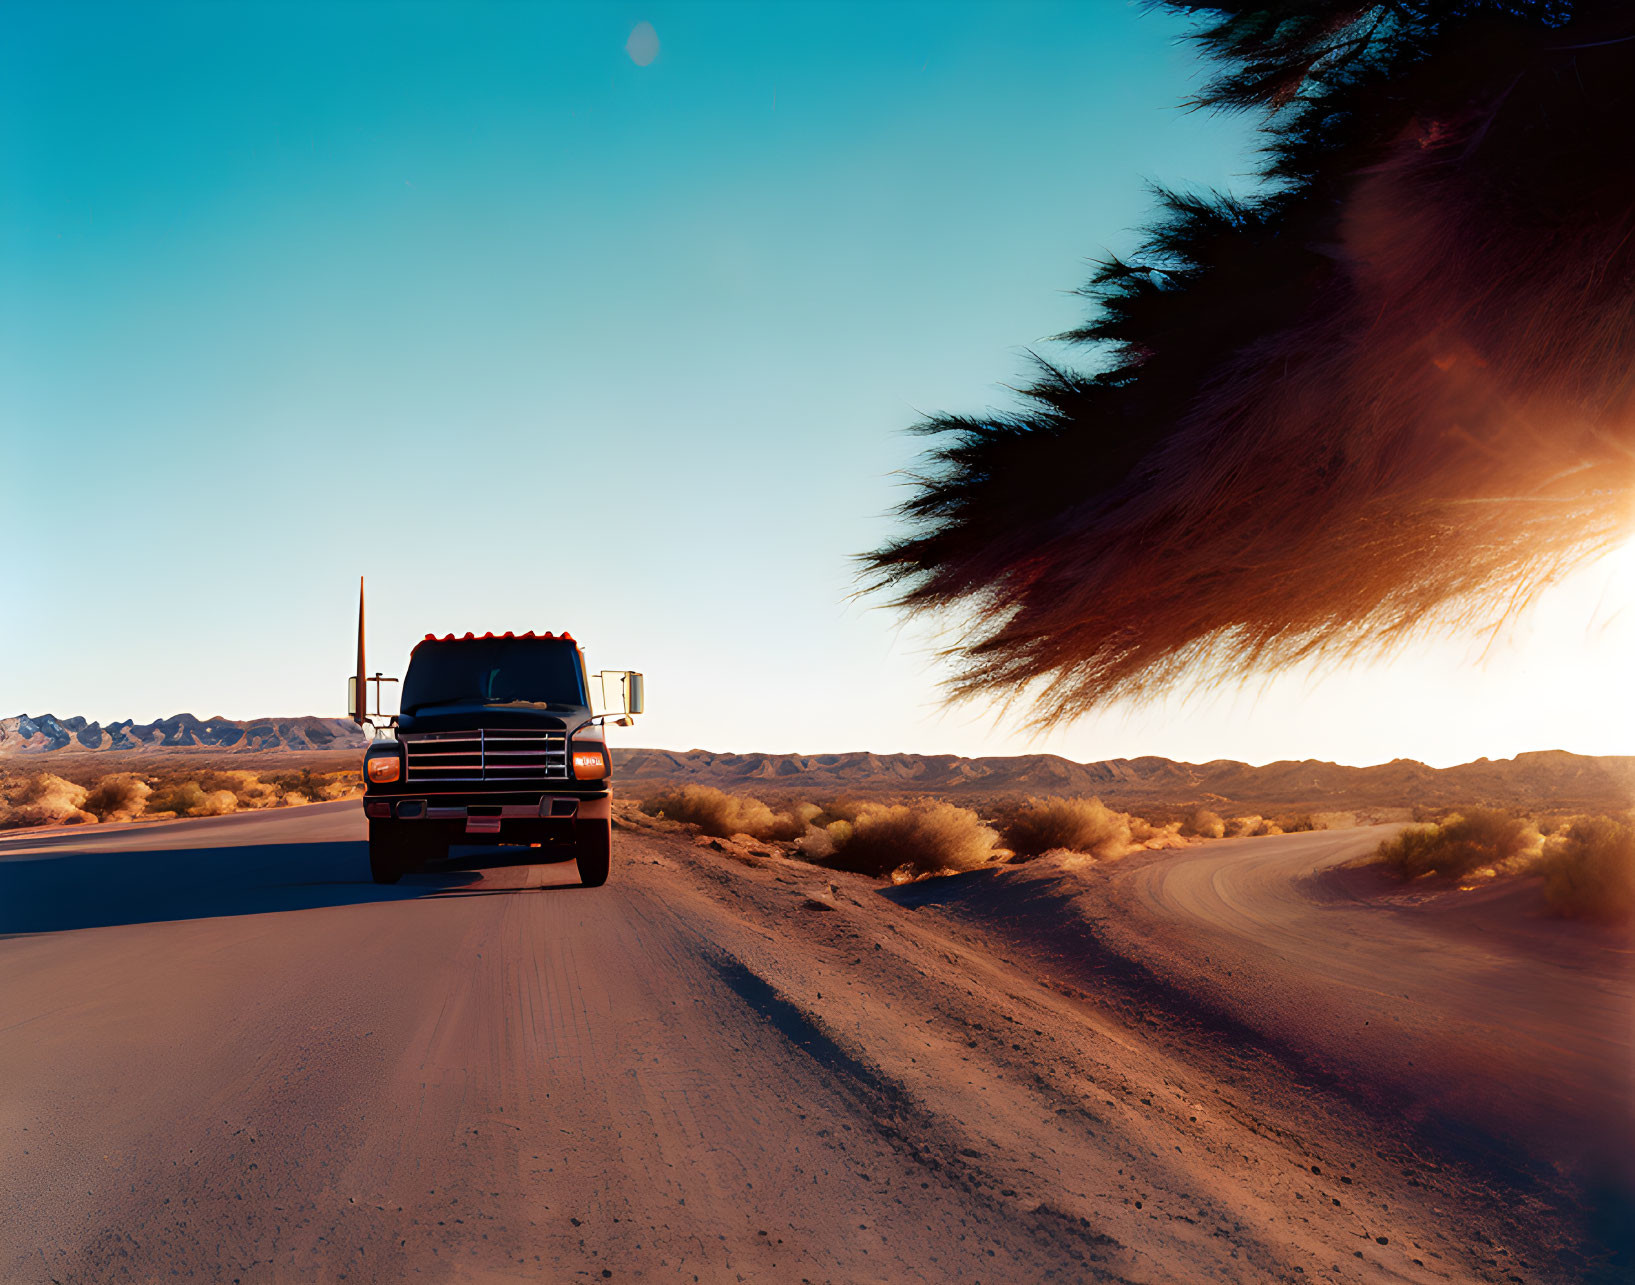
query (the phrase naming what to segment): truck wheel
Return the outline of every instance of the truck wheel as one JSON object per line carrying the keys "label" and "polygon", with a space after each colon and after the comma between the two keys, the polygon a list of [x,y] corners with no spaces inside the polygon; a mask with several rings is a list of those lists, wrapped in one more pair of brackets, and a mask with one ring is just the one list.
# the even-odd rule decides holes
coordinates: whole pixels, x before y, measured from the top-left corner
{"label": "truck wheel", "polygon": [[388,885],[397,883],[403,872],[397,856],[391,845],[371,840],[369,850],[369,862],[372,879],[375,884]]}
{"label": "truck wheel", "polygon": [[582,887],[599,887],[605,884],[609,875],[612,830],[610,820],[579,827],[575,837],[575,854]]}
{"label": "truck wheel", "polygon": [[416,843],[391,823],[381,824],[371,820],[369,827],[369,862],[372,879],[377,884],[389,885],[397,883],[403,874],[419,869],[424,861],[423,852],[425,845]]}

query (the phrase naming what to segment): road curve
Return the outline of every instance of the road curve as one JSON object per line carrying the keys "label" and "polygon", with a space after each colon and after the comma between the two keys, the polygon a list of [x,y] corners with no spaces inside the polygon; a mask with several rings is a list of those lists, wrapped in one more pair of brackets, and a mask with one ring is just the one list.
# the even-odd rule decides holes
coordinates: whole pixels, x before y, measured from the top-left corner
{"label": "road curve", "polygon": [[1348,865],[1373,849],[1387,829],[1375,828],[1227,841],[1202,845],[1121,871],[1113,883],[1125,941],[1138,934],[1141,956],[1254,1029],[1423,1119],[1462,1121],[1557,1164],[1621,1171],[1626,1184],[1635,1180],[1635,979],[1627,938],[1545,916],[1536,885],[1455,890],[1403,890]]}

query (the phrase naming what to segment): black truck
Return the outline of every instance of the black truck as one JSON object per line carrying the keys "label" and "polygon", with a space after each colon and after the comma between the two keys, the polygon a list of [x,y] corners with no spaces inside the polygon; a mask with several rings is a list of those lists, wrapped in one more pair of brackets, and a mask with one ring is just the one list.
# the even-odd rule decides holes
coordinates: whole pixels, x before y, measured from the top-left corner
{"label": "black truck", "polygon": [[[611,763],[602,726],[609,720],[626,726],[643,708],[643,676],[630,670],[588,674],[581,649],[569,634],[427,635],[412,651],[395,718],[367,714],[363,694],[367,683],[396,681],[363,674],[361,602],[358,673],[351,698],[355,720],[375,728],[376,738],[365,751],[363,808],[368,821],[370,868],[375,883],[389,883],[446,857],[454,844],[506,845],[494,854],[499,864],[531,864],[575,858],[583,886],[601,886],[608,878],[611,842]],[[601,683],[605,713],[593,713],[591,681]]]}

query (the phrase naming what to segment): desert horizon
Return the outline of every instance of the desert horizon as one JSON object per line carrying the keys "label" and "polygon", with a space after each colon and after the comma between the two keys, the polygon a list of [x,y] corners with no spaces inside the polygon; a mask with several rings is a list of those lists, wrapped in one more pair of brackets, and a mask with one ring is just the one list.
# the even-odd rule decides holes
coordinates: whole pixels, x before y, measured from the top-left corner
{"label": "desert horizon", "polygon": [[[201,718],[183,710],[142,724],[128,718],[104,722],[83,716],[27,715],[0,716],[0,757],[28,754],[74,755],[226,750],[234,755],[268,753],[362,753],[372,737],[344,716],[312,714],[271,715],[237,720],[216,716]],[[1164,763],[1194,768],[1226,763],[1256,769],[1310,764],[1364,771],[1407,764],[1442,773],[1484,764],[1510,764],[1553,757],[1589,760],[1609,764],[1635,763],[1635,754],[1598,754],[1546,746],[1438,765],[1405,755],[1364,762],[1350,762],[1313,756],[1270,758],[1254,761],[1226,758],[1190,760],[1154,753],[1138,753],[1099,759],[1077,759],[1054,751],[1038,750],[989,755],[847,747],[816,750],[712,749],[695,746],[614,745],[610,748],[625,755],[708,756],[713,759],[829,765],[834,760],[857,759],[981,762],[1057,761],[1085,766],[1145,763]],[[264,729],[268,743],[245,734]],[[92,746],[79,738],[93,735],[98,743]],[[1635,803],[1635,774],[1631,777],[1631,801]],[[314,744],[314,730],[324,739]],[[291,733],[301,740],[289,744]]]}

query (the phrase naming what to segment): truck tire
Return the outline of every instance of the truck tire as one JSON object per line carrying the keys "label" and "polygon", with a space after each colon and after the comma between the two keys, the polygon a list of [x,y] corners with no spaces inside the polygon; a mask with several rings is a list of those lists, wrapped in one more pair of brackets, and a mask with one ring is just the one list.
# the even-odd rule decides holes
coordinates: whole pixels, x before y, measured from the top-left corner
{"label": "truck tire", "polygon": [[[433,845],[420,840],[416,835],[405,833],[398,823],[371,821],[369,825],[369,860],[372,879],[377,884],[388,885],[397,883],[403,874],[417,871],[423,868],[432,854]],[[446,845],[441,845],[446,856]]]}
{"label": "truck tire", "polygon": [[582,887],[603,887],[609,875],[611,847],[611,822],[604,821],[580,825],[575,836],[575,856]]}
{"label": "truck tire", "polygon": [[371,836],[369,844],[369,864],[373,882],[378,885],[388,885],[397,883],[404,872],[394,844]]}

